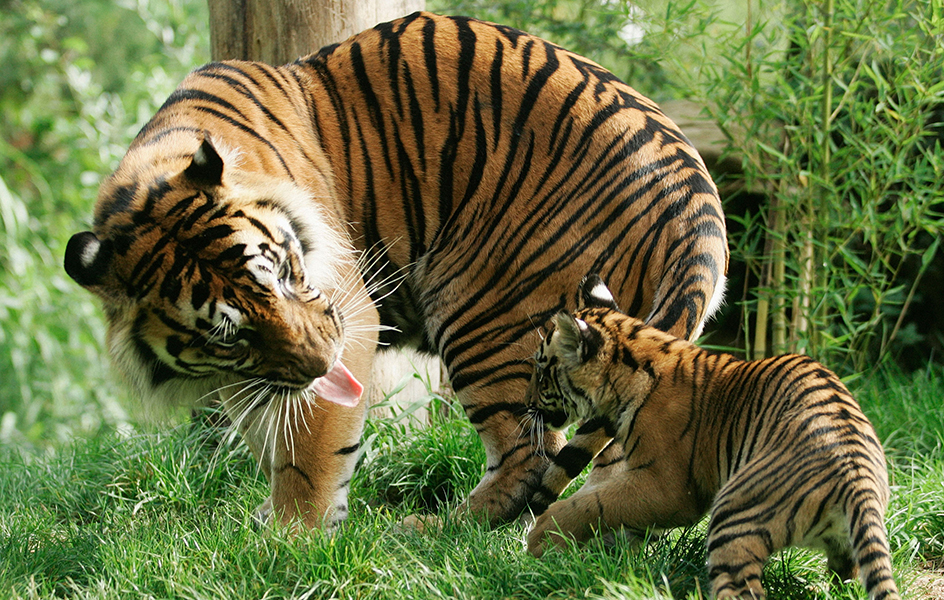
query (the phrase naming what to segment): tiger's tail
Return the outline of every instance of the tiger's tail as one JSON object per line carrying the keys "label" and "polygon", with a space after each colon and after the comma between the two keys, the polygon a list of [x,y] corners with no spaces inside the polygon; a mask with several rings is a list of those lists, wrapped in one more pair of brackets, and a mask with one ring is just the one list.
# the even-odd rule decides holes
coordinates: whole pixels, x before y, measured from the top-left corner
{"label": "tiger's tail", "polygon": [[890,552],[884,522],[885,502],[872,490],[860,490],[850,498],[848,516],[852,547],[852,555],[859,569],[859,577],[871,600],[900,600],[900,595],[893,577]]}

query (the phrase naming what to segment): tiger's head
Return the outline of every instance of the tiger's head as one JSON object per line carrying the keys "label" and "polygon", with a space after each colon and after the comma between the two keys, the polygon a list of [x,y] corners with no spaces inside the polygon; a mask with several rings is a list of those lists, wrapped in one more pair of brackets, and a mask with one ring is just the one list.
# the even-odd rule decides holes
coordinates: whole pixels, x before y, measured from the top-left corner
{"label": "tiger's head", "polygon": [[549,429],[559,430],[594,416],[608,415],[617,408],[624,387],[634,387],[633,377],[638,370],[645,381],[639,382],[644,388],[651,379],[645,369],[634,368],[629,351],[624,342],[624,326],[632,323],[644,328],[641,322],[620,312],[612,294],[598,275],[587,275],[578,287],[578,311],[572,314],[566,310],[553,316],[534,359],[534,368],[526,396],[529,414],[542,420]]}
{"label": "tiger's head", "polygon": [[[303,189],[289,181],[238,169],[239,155],[213,142],[207,133],[169,132],[131,149],[115,173],[102,184],[95,212],[94,230],[73,235],[66,249],[65,269],[72,278],[102,300],[108,324],[107,345],[114,365],[142,398],[160,401],[146,404],[192,404],[216,390],[241,381],[253,381],[259,398],[268,393],[305,394],[312,392],[347,405],[357,404],[356,382],[339,359],[345,336],[344,320],[331,294],[345,283],[340,281],[343,263],[351,261],[351,250],[336,227]],[[340,385],[345,393],[330,394]]]}

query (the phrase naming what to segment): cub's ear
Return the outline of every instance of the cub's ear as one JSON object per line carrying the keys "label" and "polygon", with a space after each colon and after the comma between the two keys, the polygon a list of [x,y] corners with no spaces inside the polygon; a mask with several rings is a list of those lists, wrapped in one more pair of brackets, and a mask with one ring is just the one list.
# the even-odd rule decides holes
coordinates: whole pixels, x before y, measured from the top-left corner
{"label": "cub's ear", "polygon": [[206,136],[201,145],[195,153],[189,166],[185,169],[184,174],[194,183],[203,187],[218,186],[222,184],[223,161],[219,154]]}
{"label": "cub's ear", "polygon": [[84,287],[93,287],[102,283],[111,266],[113,255],[112,245],[110,241],[100,241],[94,233],[86,231],[78,233],[72,236],[67,245],[64,261],[64,267],[68,275]]}
{"label": "cub's ear", "polygon": [[591,327],[584,321],[566,312],[562,312],[555,316],[553,320],[556,330],[558,349],[558,353],[562,361],[569,366],[578,366],[597,356],[603,344],[603,338],[599,331]]}
{"label": "cub's ear", "polygon": [[583,278],[578,287],[578,309],[591,308],[607,308],[618,311],[619,309],[612,294],[598,274],[589,274]]}

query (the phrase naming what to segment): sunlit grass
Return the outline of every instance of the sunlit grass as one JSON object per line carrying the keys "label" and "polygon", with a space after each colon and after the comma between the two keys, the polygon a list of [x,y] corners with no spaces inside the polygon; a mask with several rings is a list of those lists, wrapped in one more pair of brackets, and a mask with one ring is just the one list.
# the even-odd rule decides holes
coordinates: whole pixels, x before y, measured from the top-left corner
{"label": "sunlit grass", "polygon": [[[704,563],[704,524],[642,545],[624,539],[548,553],[539,561],[524,553],[525,527],[515,524],[492,530],[453,515],[456,504],[478,481],[484,460],[480,443],[471,426],[446,400],[432,399],[432,424],[425,430],[411,430],[398,418],[374,420],[367,429],[369,446],[353,484],[350,520],[332,537],[316,531],[291,540],[280,531],[258,531],[250,515],[268,489],[244,445],[226,445],[216,431],[186,425],[162,434],[104,435],[41,453],[25,453],[8,446],[0,447],[0,597],[155,598],[697,598],[708,587]],[[884,440],[889,440],[894,494],[888,517],[896,571],[903,589],[923,569],[944,563],[944,453],[939,442],[941,431],[920,407],[941,397],[944,386],[939,378],[898,376],[864,383],[856,394]],[[858,584],[834,591],[827,586],[822,554],[791,549],[772,558],[764,573],[770,598],[864,598]],[[420,534],[399,526],[401,519],[416,511],[434,511],[445,521],[441,532]]]}

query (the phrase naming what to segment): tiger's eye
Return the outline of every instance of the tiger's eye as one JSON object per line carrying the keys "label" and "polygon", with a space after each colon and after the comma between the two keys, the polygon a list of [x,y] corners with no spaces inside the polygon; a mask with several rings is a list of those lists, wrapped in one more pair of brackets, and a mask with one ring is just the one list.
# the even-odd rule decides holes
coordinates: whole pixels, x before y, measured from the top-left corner
{"label": "tiger's eye", "polygon": [[220,340],[207,349],[213,348],[210,353],[220,358],[236,358],[246,353],[250,347],[249,341],[243,336],[235,335],[232,339]]}
{"label": "tiger's eye", "polygon": [[278,275],[278,279],[279,283],[283,285],[289,281],[291,277],[291,267],[288,262],[284,262],[281,266]]}

